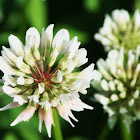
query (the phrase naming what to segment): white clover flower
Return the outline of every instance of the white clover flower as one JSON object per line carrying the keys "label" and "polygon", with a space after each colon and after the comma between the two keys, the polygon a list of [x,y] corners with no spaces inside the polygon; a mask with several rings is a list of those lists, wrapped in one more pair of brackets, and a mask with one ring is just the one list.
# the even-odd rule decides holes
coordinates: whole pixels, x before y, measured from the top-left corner
{"label": "white clover flower", "polygon": [[106,60],[100,59],[98,60],[97,64],[98,70],[94,70],[94,75],[95,75],[92,82],[93,87],[97,89],[98,93],[96,94],[95,95],[95,99],[102,104],[104,109],[109,115],[109,117],[117,116],[120,114],[122,114],[130,118],[131,118],[131,122],[133,120],[140,119],[140,46],[138,46],[136,51],[134,52],[131,50],[128,51],[128,53],[124,53],[124,47],[121,47],[119,51],[116,50],[116,49],[109,51],[108,55]]}
{"label": "white clover flower", "polygon": [[6,106],[0,109],[1,111],[12,108],[19,107],[20,105],[27,104],[27,108],[23,111],[11,125],[11,127],[22,121],[28,121],[32,117],[36,110],[39,110],[39,130],[41,133],[42,123],[44,120],[49,137],[51,137],[51,127],[54,123],[53,119],[52,108],[58,110],[60,116],[74,126],[70,119],[71,118],[76,121],[78,120],[72,114],[71,110],[79,111],[83,111],[85,107],[85,109],[93,109],[92,107],[87,105],[80,100],[79,92],[86,94],[91,81],[94,75],[93,76],[94,63],[80,72],[73,72],[74,69],[84,64],[88,61],[87,57],[87,51],[84,49],[79,49],[80,41],[79,43],[76,36],[70,41],[69,32],[65,29],[59,30],[53,39],[53,30],[54,24],[48,26],[46,30],[42,29],[42,35],[41,40],[39,34],[37,30],[33,27],[28,29],[26,33],[26,41],[24,46],[18,38],[13,35],[9,35],[9,39],[10,49],[3,46],[2,55],[0,58],[0,70],[4,73],[3,80],[5,81],[2,88],[5,94],[9,96],[13,97],[13,102]]}
{"label": "white clover flower", "polygon": [[131,17],[127,11],[123,9],[119,10],[117,9],[112,12],[112,16],[106,15],[105,18],[103,26],[99,29],[99,33],[96,33],[94,37],[95,37],[96,40],[100,41],[105,48],[106,51],[108,51],[114,48],[114,49],[118,49],[123,46],[125,46],[125,49],[128,50],[130,49],[135,50],[138,45],[140,45],[140,11],[138,10],[136,10],[132,18]]}

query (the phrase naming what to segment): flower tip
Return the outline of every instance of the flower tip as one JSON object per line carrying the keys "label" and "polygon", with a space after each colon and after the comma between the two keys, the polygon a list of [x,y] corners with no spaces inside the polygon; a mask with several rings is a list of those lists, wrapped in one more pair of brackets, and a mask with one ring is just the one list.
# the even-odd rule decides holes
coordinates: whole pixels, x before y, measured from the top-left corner
{"label": "flower tip", "polygon": [[15,124],[16,126],[15,121],[11,123],[10,126],[15,126]]}
{"label": "flower tip", "polygon": [[94,68],[95,64],[93,63],[91,63],[88,67],[93,70],[94,70]]}
{"label": "flower tip", "polygon": [[89,110],[93,110],[95,108],[90,106],[89,109]]}
{"label": "flower tip", "polygon": [[10,34],[10,37],[9,35],[8,40],[9,40],[15,35]]}
{"label": "flower tip", "polygon": [[74,128],[76,126],[72,124],[71,126]]}
{"label": "flower tip", "polygon": [[76,119],[75,119],[76,122],[80,121]]}
{"label": "flower tip", "polygon": [[51,133],[48,133],[48,137],[51,138]]}
{"label": "flower tip", "polygon": [[4,111],[4,109],[2,108],[0,108],[0,111]]}
{"label": "flower tip", "polygon": [[10,36],[8,38],[9,42],[14,39],[17,38],[17,37],[12,34],[10,34]]}
{"label": "flower tip", "polygon": [[50,25],[53,29],[54,28],[54,24],[50,24],[49,27]]}
{"label": "flower tip", "polygon": [[4,46],[2,46],[3,51],[6,47]]}
{"label": "flower tip", "polygon": [[39,128],[39,132],[41,133],[41,128]]}

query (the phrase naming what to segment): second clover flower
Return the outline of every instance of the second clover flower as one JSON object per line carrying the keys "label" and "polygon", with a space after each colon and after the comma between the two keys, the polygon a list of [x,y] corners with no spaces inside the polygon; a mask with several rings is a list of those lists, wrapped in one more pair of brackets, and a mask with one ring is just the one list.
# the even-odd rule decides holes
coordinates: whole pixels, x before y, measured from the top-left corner
{"label": "second clover flower", "polygon": [[120,48],[120,47],[124,46],[126,51],[130,49],[135,50],[140,43],[140,14],[139,10],[136,10],[133,17],[131,18],[129,14],[126,10],[119,10],[117,9],[112,12],[112,16],[106,15],[104,22],[103,27],[100,28],[99,33],[96,33],[94,37],[95,37],[95,39],[101,42],[105,48],[106,51],[108,51],[114,48],[119,50]]}
{"label": "second clover flower", "polygon": [[98,60],[97,64],[98,70],[94,70],[95,74],[94,79],[92,82],[93,88],[94,86],[97,90],[98,94],[95,94],[95,99],[103,105],[104,110],[108,113],[109,117],[110,120],[117,119],[118,119],[120,115],[123,115],[125,120],[127,120],[127,125],[133,121],[134,120],[140,119],[140,47],[138,46],[134,53],[131,49],[127,52],[129,53],[124,53],[124,47],[121,47],[119,51],[115,49],[110,51],[109,52],[106,60],[100,59]]}
{"label": "second clover flower", "polygon": [[4,73],[3,80],[5,81],[2,88],[4,92],[9,96],[13,97],[13,102],[5,107],[0,109],[1,111],[12,108],[20,106],[24,104],[29,104],[26,108],[17,118],[11,125],[11,127],[22,121],[28,121],[33,115],[36,110],[40,111],[38,112],[39,121],[39,131],[41,131],[42,123],[44,121],[46,126],[49,137],[51,137],[51,127],[54,122],[53,118],[52,109],[53,108],[57,110],[62,118],[69,122],[73,126],[74,126],[69,117],[76,121],[78,120],[72,114],[71,110],[78,111],[83,111],[84,108],[89,109],[93,109],[92,107],[82,102],[78,93],[87,94],[87,88],[89,88],[91,80],[93,79],[93,74],[94,64],[92,64],[80,72],[73,72],[75,68],[79,67],[84,64],[88,61],[87,57],[87,51],[83,48],[79,49],[80,42],[77,41],[77,37],[74,37],[71,41],[70,39],[68,31],[64,29],[59,30],[53,40],[53,29],[54,25],[49,25],[45,31],[43,29],[41,40],[39,34],[37,30],[33,27],[28,29],[26,33],[26,42],[25,47],[21,42],[16,36],[10,35],[9,39],[10,49],[3,46],[2,56],[0,56],[0,70]]}

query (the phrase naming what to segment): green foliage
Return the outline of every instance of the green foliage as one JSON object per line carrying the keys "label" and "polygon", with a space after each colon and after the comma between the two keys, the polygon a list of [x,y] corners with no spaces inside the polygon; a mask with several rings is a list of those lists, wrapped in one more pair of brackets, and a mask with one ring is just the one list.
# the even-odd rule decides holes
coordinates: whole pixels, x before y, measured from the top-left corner
{"label": "green foliage", "polygon": [[7,134],[6,132],[5,138],[4,136],[3,140],[18,140],[17,136],[13,133],[9,132]]}
{"label": "green foliage", "polygon": [[95,12],[99,11],[100,5],[100,0],[85,0],[83,1],[85,9],[89,12]]}
{"label": "green foliage", "polygon": [[47,23],[47,16],[46,18],[47,14],[47,7],[46,3],[42,0],[31,0],[27,1],[26,11],[26,15],[29,22],[31,26],[36,27],[41,33],[42,28],[45,27],[46,27]]}
{"label": "green foliage", "polygon": [[54,127],[55,139],[58,140],[56,139],[60,140],[63,140],[61,129],[60,122],[59,120],[57,111],[53,109],[54,122],[55,126]]}

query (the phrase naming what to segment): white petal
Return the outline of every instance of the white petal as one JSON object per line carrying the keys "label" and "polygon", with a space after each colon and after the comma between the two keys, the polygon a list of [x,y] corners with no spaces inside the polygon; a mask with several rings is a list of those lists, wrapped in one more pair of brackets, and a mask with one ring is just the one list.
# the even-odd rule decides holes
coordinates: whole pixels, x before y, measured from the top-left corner
{"label": "white petal", "polygon": [[39,103],[39,96],[37,95],[30,95],[29,97],[28,95],[29,102],[32,102],[33,100],[34,104]]}
{"label": "white petal", "polygon": [[43,110],[41,109],[39,109],[38,117],[39,119],[39,132],[41,133],[42,126],[43,120]]}
{"label": "white petal", "polygon": [[77,50],[75,55],[74,58],[73,57],[75,64],[76,62],[76,67],[79,67],[87,62],[89,60],[85,57],[87,56],[87,52],[86,49],[82,48],[78,50]]}
{"label": "white petal", "polygon": [[72,94],[61,94],[59,98],[57,99],[61,101],[61,103],[63,103],[68,100],[71,95]]}
{"label": "white petal", "polygon": [[85,107],[85,109],[88,109],[93,110],[93,107],[90,106],[82,102],[80,98],[79,99],[79,94],[77,92],[73,92],[71,98],[70,103],[70,107],[72,110],[79,111],[83,111]]}
{"label": "white petal", "polygon": [[114,49],[114,50],[109,51],[108,56],[109,59],[113,59],[114,60],[118,59],[119,55],[118,51]]}
{"label": "white petal", "polygon": [[52,42],[53,34],[53,32],[54,24],[50,24],[44,32],[44,30],[42,31],[41,44],[43,51],[44,49],[44,47],[50,47]]}
{"label": "white petal", "polygon": [[95,94],[96,101],[97,99],[101,104],[106,105],[110,102],[108,98],[104,96],[99,94]]}
{"label": "white petal", "polygon": [[94,64],[91,64],[81,72],[82,76],[81,77],[83,81],[84,79],[87,83],[87,81],[91,81],[93,79],[94,73],[93,68],[94,70]]}
{"label": "white petal", "polygon": [[134,98],[137,99],[139,97],[140,91],[137,89],[133,95]]}
{"label": "white petal", "polygon": [[17,80],[17,84],[22,85],[24,85],[25,81],[26,80],[22,77],[18,77]]}
{"label": "white petal", "polygon": [[48,65],[50,66],[48,67],[52,67],[53,66],[55,62],[57,57],[58,57],[59,53],[60,52],[56,49],[55,48],[51,54],[50,58],[51,58]]}
{"label": "white petal", "polygon": [[53,99],[52,101],[51,99],[51,105],[54,107],[56,107],[58,104],[57,100]]}
{"label": "white petal", "polygon": [[25,121],[29,121],[29,120],[33,115],[35,112],[37,108],[38,107],[29,106],[21,112],[14,122],[12,122],[10,126],[14,126],[20,122]]}
{"label": "white petal", "polygon": [[15,62],[17,58],[17,56],[13,53],[12,52],[9,48],[7,48],[4,46],[2,46],[2,48],[7,57],[13,62]]}
{"label": "white petal", "polygon": [[109,89],[107,81],[104,79],[101,81],[101,87],[104,89],[102,90],[108,91]]}
{"label": "white petal", "polygon": [[58,83],[62,82],[63,78],[63,76],[60,70],[58,70],[57,73],[57,79]]}
{"label": "white petal", "polygon": [[16,108],[20,106],[20,104],[13,102],[9,104],[2,108],[0,108],[0,111],[8,110],[9,109]]}
{"label": "white petal", "polygon": [[45,101],[37,103],[42,107],[40,108],[45,108],[47,110],[51,109],[52,105],[49,101]]}
{"label": "white petal", "polygon": [[82,80],[80,80],[82,79],[78,80],[72,83],[72,88],[70,89],[74,90],[79,91],[82,85]]}
{"label": "white petal", "polygon": [[3,73],[7,73],[7,74],[11,75],[15,74],[11,67],[7,64],[1,56],[0,57],[0,69]]}
{"label": "white petal", "polygon": [[1,51],[2,56],[5,62],[10,66],[13,65],[11,66],[15,66],[14,62],[11,61],[6,55],[4,51]]}
{"label": "white petal", "polygon": [[4,73],[11,75],[14,75],[15,73],[15,71],[6,63],[4,59],[0,56],[0,70]]}
{"label": "white petal", "polygon": [[75,62],[74,64],[73,60],[70,60],[67,68],[68,69],[68,73],[70,73],[74,70],[75,66]]}
{"label": "white petal", "polygon": [[4,77],[5,81],[14,87],[16,86],[16,79],[11,76],[12,75],[4,74]]}
{"label": "white petal", "polygon": [[16,88],[11,87],[6,85],[2,86],[2,88],[4,92],[5,93],[10,96],[14,94],[16,94],[20,92],[21,92],[21,90]]}
{"label": "white petal", "polygon": [[51,137],[51,129],[53,122],[54,124],[53,118],[52,109],[48,110],[48,111],[44,113],[43,117],[47,131],[49,138]]}
{"label": "white petal", "polygon": [[140,27],[140,14],[139,10],[136,10],[134,16],[135,29],[136,30],[138,30]]}
{"label": "white petal", "polygon": [[38,84],[39,92],[41,95],[43,93],[45,89],[44,90],[45,86],[44,83],[40,83]]}
{"label": "white petal", "polygon": [[26,33],[26,45],[32,46],[33,47],[34,46],[38,48],[40,43],[40,35],[36,28],[32,27],[28,29]]}
{"label": "white petal", "polygon": [[69,41],[69,33],[66,29],[62,29],[58,31],[53,40],[52,44],[53,48],[55,47],[56,48],[60,48],[65,41]]}
{"label": "white petal", "polygon": [[71,113],[69,106],[67,104],[63,104],[58,107],[57,108],[58,111],[60,116],[71,124],[72,127],[74,127],[74,126],[69,117],[70,111]]}
{"label": "white petal", "polygon": [[26,64],[23,62],[23,56],[19,56],[18,58],[17,56],[16,62],[16,66],[22,71],[29,74],[31,73],[30,67]]}
{"label": "white petal", "polygon": [[106,63],[103,59],[99,59],[97,62],[97,65],[99,70],[104,77],[105,79],[109,80],[113,80],[111,75],[110,74],[107,70],[108,68]]}
{"label": "white petal", "polygon": [[8,39],[9,39],[9,43],[12,50],[17,56],[24,55],[23,45],[21,41],[15,36],[14,35],[10,35]]}
{"label": "white petal", "polygon": [[27,98],[25,96],[21,95],[11,95],[14,97],[13,102],[17,102],[21,105],[22,105],[28,102]]}
{"label": "white petal", "polygon": [[78,42],[78,38],[76,37],[75,37],[71,40],[70,41],[68,45],[68,47],[65,53],[66,56],[68,53],[68,58],[70,59],[74,57],[76,52],[78,49],[80,45],[80,42]]}
{"label": "white petal", "polygon": [[94,70],[93,73],[93,80],[97,81],[101,81],[102,77],[101,73],[97,70]]}
{"label": "white petal", "polygon": [[111,100],[113,101],[117,101],[119,99],[117,95],[116,94],[112,94],[110,97]]}
{"label": "white petal", "polygon": [[34,101],[34,104],[39,103],[39,89],[37,88],[34,92],[34,94],[29,96],[28,95],[29,102]]}

